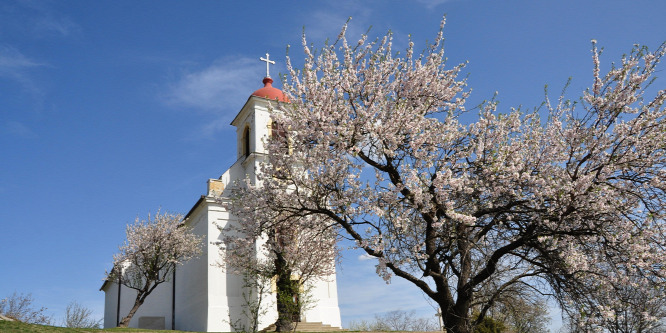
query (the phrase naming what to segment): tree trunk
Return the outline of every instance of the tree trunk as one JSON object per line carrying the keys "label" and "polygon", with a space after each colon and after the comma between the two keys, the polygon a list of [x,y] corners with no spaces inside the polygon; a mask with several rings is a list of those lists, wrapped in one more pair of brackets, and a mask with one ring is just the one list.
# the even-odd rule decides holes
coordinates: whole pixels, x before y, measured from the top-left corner
{"label": "tree trunk", "polygon": [[451,318],[456,315],[452,315],[454,316],[449,316],[448,324],[445,320],[446,332],[449,333],[472,333],[473,331],[468,319],[464,318]]}
{"label": "tree trunk", "polygon": [[145,299],[141,297],[142,295],[143,294],[139,293],[132,308],[126,317],[123,318],[118,325],[118,327],[127,328],[130,322],[130,321],[136,312],[143,303]]}
{"label": "tree trunk", "polygon": [[282,255],[278,254],[275,263],[277,279],[276,283],[277,295],[277,305],[278,319],[276,323],[276,331],[281,332],[291,331],[293,328],[294,317],[298,315],[299,309],[294,297],[298,292],[298,283],[291,280],[291,271],[287,266],[287,264]]}
{"label": "tree trunk", "polygon": [[469,308],[461,307],[459,303],[458,306],[448,306],[448,308],[446,303],[443,302],[439,304],[442,311],[442,321],[444,325],[446,333],[470,333],[474,332],[471,322],[469,314]]}

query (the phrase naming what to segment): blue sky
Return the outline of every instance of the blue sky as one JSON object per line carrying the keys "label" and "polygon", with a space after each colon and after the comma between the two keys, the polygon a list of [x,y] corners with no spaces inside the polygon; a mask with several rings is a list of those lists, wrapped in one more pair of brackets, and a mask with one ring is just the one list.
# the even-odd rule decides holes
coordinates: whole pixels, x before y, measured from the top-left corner
{"label": "blue sky", "polygon": [[[349,34],[353,39],[372,26],[373,37],[393,30],[398,49],[405,45],[409,33],[419,49],[434,38],[442,16],[447,14],[446,47],[450,65],[470,61],[464,72],[473,91],[468,106],[475,105],[497,92],[501,111],[521,105],[530,109],[542,102],[544,85],[548,84],[556,98],[569,77],[574,78],[568,91],[574,95],[592,83],[591,38],[603,45],[602,71],[638,42],[654,49],[666,39],[666,2],[657,0],[531,1],[430,0],[410,1],[260,1],[4,1],[0,3],[0,299],[14,292],[32,293],[36,303],[60,318],[68,301],[75,300],[94,310],[99,318],[103,312],[103,293],[98,290],[118,245],[124,241],[124,225],[157,209],[186,213],[205,190],[206,179],[219,177],[235,160],[234,128],[228,125],[252,91],[260,87],[266,64],[258,60],[267,52],[278,62],[271,73],[284,72],[286,45],[292,45],[290,53],[295,60],[301,58],[300,39],[303,28],[316,47],[336,35],[351,15]],[[416,288],[396,280],[388,287],[374,273],[373,261],[359,259],[360,253],[346,252],[338,279],[343,323],[393,309],[414,310],[426,317],[435,313]],[[654,84],[662,90],[666,85],[663,77]]]}

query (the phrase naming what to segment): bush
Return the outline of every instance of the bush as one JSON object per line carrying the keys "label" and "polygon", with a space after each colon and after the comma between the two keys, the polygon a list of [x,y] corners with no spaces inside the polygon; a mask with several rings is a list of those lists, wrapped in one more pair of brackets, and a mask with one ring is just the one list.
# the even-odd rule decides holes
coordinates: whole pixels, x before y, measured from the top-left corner
{"label": "bush", "polygon": [[414,311],[408,312],[400,310],[388,312],[382,315],[375,315],[375,320],[370,322],[366,320],[352,321],[351,320],[349,329],[353,331],[439,331],[439,325],[434,317],[430,318],[417,317]]}
{"label": "bush", "polygon": [[101,328],[102,323],[102,319],[96,320],[92,318],[92,310],[85,307],[75,301],[71,301],[67,306],[65,312],[65,318],[63,324],[63,326],[70,328]]}
{"label": "bush", "polygon": [[10,296],[0,300],[0,314],[5,316],[22,322],[34,324],[51,325],[53,321],[52,317],[46,314],[47,308],[43,307],[37,309],[33,307],[33,299],[31,294],[19,294],[15,292]]}

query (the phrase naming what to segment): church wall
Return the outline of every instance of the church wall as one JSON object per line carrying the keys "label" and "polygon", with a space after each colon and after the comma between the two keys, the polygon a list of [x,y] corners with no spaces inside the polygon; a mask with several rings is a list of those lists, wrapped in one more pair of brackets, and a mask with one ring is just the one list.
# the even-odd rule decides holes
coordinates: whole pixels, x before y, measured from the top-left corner
{"label": "church wall", "polygon": [[[163,328],[171,328],[172,298],[172,283],[170,279],[159,285],[146,299],[144,303],[133,317],[130,323],[130,327],[147,328],[159,329],[163,325],[150,326],[150,321],[142,317],[157,317],[158,323],[164,323]],[[121,317],[127,315],[134,304],[136,296],[136,291],[127,287],[123,287],[121,293],[125,293],[126,297],[120,297],[124,300],[121,303]],[[160,321],[159,317],[163,318]]]}
{"label": "church wall", "polygon": [[[208,246],[210,255],[208,259],[208,263],[211,268],[208,272],[207,276],[209,287],[208,293],[209,305],[207,310],[208,314],[208,327],[209,331],[233,331],[230,323],[234,321],[233,309],[236,302],[237,294],[234,288],[229,291],[229,287],[233,286],[237,277],[217,265],[224,261],[220,255],[218,246],[212,244]],[[223,241],[221,234],[217,226],[226,227],[229,220],[229,214],[220,204],[214,204],[209,206],[209,218],[208,232],[212,241]]]}
{"label": "church wall", "polygon": [[104,318],[103,327],[108,328],[115,327],[117,323],[116,321],[117,317],[117,304],[118,286],[117,284],[108,282],[104,285],[105,299]]}
{"label": "church wall", "polygon": [[[141,323],[145,328],[171,328],[171,317],[172,285],[170,280],[161,284],[149,295],[130,321],[129,327],[139,328]],[[120,296],[120,316],[117,317],[118,283],[108,283],[104,290],[105,292],[105,301],[104,328],[117,327],[117,321],[128,315],[135,302],[137,291],[121,285]],[[159,323],[157,327],[145,327],[145,325],[150,325],[150,323]],[[157,321],[148,319],[147,317],[156,317]]]}
{"label": "church wall", "polygon": [[256,107],[255,116],[256,130],[257,134],[256,141],[257,139],[256,151],[260,153],[265,154],[266,152],[264,139],[265,140],[270,137],[270,128],[272,121],[268,109],[268,105],[266,101],[262,100],[263,101],[257,103]]}
{"label": "church wall", "polygon": [[177,268],[176,277],[176,289],[175,328],[178,330],[201,331],[207,331],[207,312],[206,310],[208,306],[207,295],[208,286],[206,277],[208,269],[208,257],[210,253],[209,249],[207,203],[203,202],[188,218],[188,223],[192,228],[193,233],[200,236],[204,236],[204,244],[202,256],[190,260]]}
{"label": "church wall", "polygon": [[321,322],[336,327],[341,327],[341,318],[338,304],[337,289],[336,276],[332,275],[324,279],[319,279],[313,282],[310,298],[316,302],[312,308],[304,313],[304,320],[308,322]]}
{"label": "church wall", "polygon": [[[271,285],[265,297],[264,302],[266,311],[259,321],[259,328],[265,328],[276,322],[278,318],[277,307],[277,296],[275,282],[275,278],[271,281]],[[267,236],[265,235],[260,239],[258,240],[255,246],[260,259],[265,259],[265,255],[262,251],[263,246],[267,240]]]}
{"label": "church wall", "polygon": [[[242,276],[227,272],[220,268],[215,267],[215,263],[223,260],[216,245],[211,247],[209,259],[211,269],[209,273],[209,298],[208,331],[232,331],[250,328],[250,321],[242,311],[246,311],[246,300],[244,294],[247,293]],[[220,181],[225,185],[223,196],[228,196],[235,185],[236,180],[244,179],[247,174],[250,178],[254,178],[254,161],[257,156],[252,156],[246,160],[244,156],[236,162],[231,168],[220,177]],[[215,225],[227,227],[236,223],[236,218],[229,213],[222,205],[212,204],[209,208],[209,232],[212,240],[223,241],[221,233]],[[259,328],[263,328],[273,323],[278,316],[270,303],[274,296],[269,293],[262,302],[269,311],[269,314],[263,316]]]}
{"label": "church wall", "polygon": [[[249,323],[247,316],[243,314],[245,301],[243,296],[244,290],[244,284],[242,276],[227,271],[216,264],[224,261],[217,245],[211,245],[210,249],[209,264],[211,268],[208,273],[209,288],[208,293],[209,304],[208,313],[208,331],[229,331],[240,330],[249,328]],[[222,205],[216,203],[209,206],[209,234],[212,241],[223,241],[222,234],[216,225],[226,228],[236,221]],[[228,195],[236,180],[243,179],[245,175],[241,160],[226,172],[221,178],[225,185],[227,191],[224,195]]]}

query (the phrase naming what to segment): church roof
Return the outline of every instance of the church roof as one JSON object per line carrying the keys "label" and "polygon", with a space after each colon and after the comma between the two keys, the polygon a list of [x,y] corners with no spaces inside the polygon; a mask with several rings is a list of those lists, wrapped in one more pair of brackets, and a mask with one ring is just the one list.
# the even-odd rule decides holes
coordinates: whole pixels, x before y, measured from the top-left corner
{"label": "church roof", "polygon": [[264,87],[259,89],[252,93],[252,96],[255,96],[272,100],[276,100],[282,102],[289,102],[289,99],[285,96],[281,90],[273,87],[272,84],[274,81],[269,77],[265,77],[262,82],[264,83]]}

